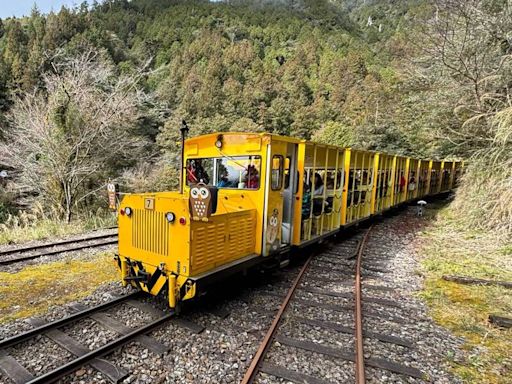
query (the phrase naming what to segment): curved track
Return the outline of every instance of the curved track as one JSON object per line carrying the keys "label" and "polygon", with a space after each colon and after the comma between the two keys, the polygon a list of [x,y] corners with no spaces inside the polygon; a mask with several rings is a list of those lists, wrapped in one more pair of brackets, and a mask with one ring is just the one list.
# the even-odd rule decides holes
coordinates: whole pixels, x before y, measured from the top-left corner
{"label": "curved track", "polygon": [[[336,246],[309,257],[291,286],[279,310],[252,360],[241,383],[269,382],[261,379],[261,373],[297,383],[332,384],[334,382],[323,379],[273,363],[271,358],[265,358],[274,347],[285,346],[348,362],[348,367],[353,366],[351,375],[356,383],[361,384],[365,383],[365,367],[375,368],[414,378],[424,379],[424,375],[420,370],[387,359],[375,357],[365,358],[363,348],[365,338],[372,338],[384,343],[398,345],[405,348],[413,348],[412,341],[389,335],[377,333],[364,329],[363,316],[380,319],[381,313],[365,308],[372,304],[377,304],[382,306],[395,307],[400,304],[373,295],[363,296],[361,290],[361,269],[373,272],[386,272],[370,266],[361,266],[365,249],[372,227],[370,227],[357,243],[355,250],[343,243],[344,247]],[[284,326],[288,320],[334,332],[353,335],[354,349],[342,349],[313,341],[306,341],[289,329],[280,333],[280,326]],[[294,305],[312,307],[317,313],[333,311],[342,312],[353,311],[353,326],[347,326],[328,321],[315,319],[305,316],[299,311],[287,309]],[[353,292],[330,291],[323,288],[317,288],[313,285],[323,286],[327,281],[341,286],[354,286]],[[349,300],[349,305],[332,304],[324,301],[327,296],[335,300]],[[390,288],[382,286],[372,285],[365,287],[375,292],[384,292]],[[339,277],[332,279],[326,275],[319,275],[318,271],[330,271]],[[300,292],[299,297],[306,293],[310,299],[306,300],[296,296]]]}

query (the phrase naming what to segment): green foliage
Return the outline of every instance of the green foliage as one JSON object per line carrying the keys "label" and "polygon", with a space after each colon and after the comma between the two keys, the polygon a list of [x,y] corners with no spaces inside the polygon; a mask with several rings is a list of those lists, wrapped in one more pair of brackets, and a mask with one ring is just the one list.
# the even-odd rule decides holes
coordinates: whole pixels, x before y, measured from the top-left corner
{"label": "green foliage", "polygon": [[[141,115],[133,124],[133,133],[145,139],[148,169],[143,170],[137,160],[128,156],[108,164],[111,178],[141,172],[152,182],[133,188],[139,190],[175,185],[177,180],[169,181],[170,173],[150,171],[164,164],[166,169],[176,169],[179,137],[178,127],[183,118],[187,121],[193,135],[217,131],[264,131],[339,144],[429,158],[480,156],[482,149],[495,142],[492,115],[506,108],[511,70],[509,30],[512,18],[501,1],[445,2],[432,3],[422,0],[395,1],[371,0],[364,1],[292,0],[288,1],[244,0],[221,2],[173,0],[108,0],[88,8],[82,5],[71,9],[64,7],[58,12],[42,15],[35,8],[29,18],[1,20],[0,26],[0,135],[8,130],[8,116],[15,98],[37,91],[45,93],[45,78],[54,72],[51,59],[57,54],[76,56],[88,45],[101,50],[113,66],[112,77],[132,75],[150,58],[151,71],[141,77],[139,84],[146,94],[154,96],[144,102]],[[70,106],[67,110],[53,113],[52,120],[58,119],[62,130],[80,129],[80,110]],[[504,119],[502,132],[509,132],[510,121]],[[471,39],[463,39],[465,31],[471,34]]]}
{"label": "green foliage", "polygon": [[176,125],[169,123],[186,118],[192,128],[198,125],[197,132],[255,129],[310,139],[324,124],[332,121],[350,125],[354,130],[371,120],[378,125],[381,116],[386,104],[394,101],[391,93],[385,90],[392,82],[396,83],[390,63],[381,54],[382,62],[360,36],[364,34],[346,11],[351,7],[326,1],[268,2],[245,1],[212,3],[201,1],[183,1],[135,0],[130,2],[118,0],[97,4],[90,12],[82,7],[72,9],[62,8],[60,12],[43,17],[36,10],[26,20],[10,19],[5,21],[5,37],[0,39],[0,47],[5,47],[1,56],[5,61],[11,89],[28,90],[38,85],[38,78],[51,66],[47,59],[58,46],[73,54],[84,42],[105,49],[121,73],[128,72],[149,57],[153,58],[152,66],[157,70],[145,79],[147,90],[154,91],[171,112],[166,124],[157,123],[161,128],[158,140],[154,130],[150,136],[161,143],[173,140]]}
{"label": "green foliage", "polygon": [[323,126],[315,135],[313,138],[313,140],[334,145],[338,145],[344,147],[352,147],[355,143],[355,139],[353,129],[349,126],[342,124],[344,123],[333,121],[327,121]]}

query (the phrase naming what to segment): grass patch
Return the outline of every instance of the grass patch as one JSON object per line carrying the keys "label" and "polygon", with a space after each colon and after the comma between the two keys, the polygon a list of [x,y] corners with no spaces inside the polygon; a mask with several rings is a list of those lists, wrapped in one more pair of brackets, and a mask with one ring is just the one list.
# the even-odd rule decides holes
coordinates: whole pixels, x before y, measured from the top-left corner
{"label": "grass patch", "polygon": [[467,383],[512,383],[512,331],[491,326],[487,320],[490,313],[506,316],[512,316],[512,290],[496,286],[463,285],[442,280],[442,275],[460,275],[478,278],[512,281],[512,267],[510,239],[500,237],[491,231],[472,230],[460,225],[460,221],[453,216],[452,210],[448,207],[438,211],[438,217],[432,226],[422,234],[420,251],[423,256],[422,266],[426,274],[425,288],[421,295],[428,302],[433,317],[437,323],[449,329],[456,335],[464,338],[468,358],[464,363],[450,361],[454,373]]}
{"label": "grass patch", "polygon": [[7,224],[0,225],[0,244],[7,244],[27,242],[33,240],[40,240],[55,237],[82,233],[91,231],[95,229],[109,227],[117,225],[117,221],[115,215],[109,214],[102,216],[93,216],[68,223],[62,221],[46,218],[40,219],[32,218],[27,214],[28,219],[21,215],[18,217],[13,216]]}
{"label": "grass patch", "polygon": [[73,259],[38,265],[29,266],[16,273],[0,272],[0,324],[17,319],[46,313],[50,306],[63,304],[80,299],[90,294],[101,284],[118,280],[118,271],[112,259],[112,253],[105,252],[98,254],[87,260],[79,260]]}

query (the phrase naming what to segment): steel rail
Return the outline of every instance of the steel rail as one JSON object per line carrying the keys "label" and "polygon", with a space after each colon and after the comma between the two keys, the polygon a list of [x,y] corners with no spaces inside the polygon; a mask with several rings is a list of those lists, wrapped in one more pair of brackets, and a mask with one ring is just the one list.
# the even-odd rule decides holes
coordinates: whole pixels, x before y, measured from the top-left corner
{"label": "steel rail", "polygon": [[362,302],[361,281],[361,268],[362,258],[364,251],[365,244],[369,236],[372,227],[371,225],[365,234],[359,245],[357,253],[357,259],[355,271],[355,328],[356,354],[355,358],[356,380],[356,384],[364,384],[366,381],[365,377],[364,360],[363,334],[362,317],[362,307],[361,300]]}
{"label": "steel rail", "polygon": [[112,234],[104,234],[96,236],[84,237],[64,240],[52,243],[48,243],[29,246],[26,246],[0,251],[0,256],[10,255],[11,254],[25,252],[45,248],[69,244],[71,243],[80,242],[91,240],[96,240],[110,237],[117,236],[117,232]]}
{"label": "steel rail", "polygon": [[[0,260],[0,265],[6,265],[13,264],[19,262],[30,260],[46,256],[50,256],[62,253],[76,251],[89,248],[93,248],[101,246],[116,244],[119,241],[116,239],[114,240],[109,240],[97,243],[79,245],[63,249],[54,250],[47,252],[38,253],[34,254],[10,259]],[[25,248],[20,251],[19,249],[10,251],[3,251],[6,253],[0,253],[0,255],[6,255],[18,253],[26,252],[32,249],[48,248],[67,244],[76,242],[83,243],[109,237],[117,237],[117,234],[113,234],[109,235],[104,235],[96,237],[81,239],[70,240],[65,242],[59,243],[50,244],[43,246],[37,246],[37,248]]]}
{"label": "steel rail", "polygon": [[144,326],[138,328],[129,333],[114,340],[97,349],[96,349],[69,362],[53,370],[35,378],[27,383],[28,384],[52,383],[73,372],[78,368],[95,358],[101,357],[114,351],[124,345],[138,336],[145,334],[176,316],[173,312],[159,318]]}
{"label": "steel rail", "polygon": [[43,325],[22,333],[0,341],[0,349],[7,348],[39,335],[54,328],[58,328],[81,319],[87,317],[93,313],[106,309],[121,303],[130,299],[133,299],[141,295],[141,292],[135,292],[130,294],[123,296],[117,298],[90,308],[77,312],[66,317]]}
{"label": "steel rail", "polygon": [[241,384],[248,384],[252,383],[258,371],[259,367],[269,348],[274,337],[276,331],[282,319],[284,313],[288,306],[290,301],[294,294],[296,289],[298,286],[303,275],[307,269],[314,255],[311,254],[301,269],[279,309],[271,325],[250,364],[250,365],[243,378]]}

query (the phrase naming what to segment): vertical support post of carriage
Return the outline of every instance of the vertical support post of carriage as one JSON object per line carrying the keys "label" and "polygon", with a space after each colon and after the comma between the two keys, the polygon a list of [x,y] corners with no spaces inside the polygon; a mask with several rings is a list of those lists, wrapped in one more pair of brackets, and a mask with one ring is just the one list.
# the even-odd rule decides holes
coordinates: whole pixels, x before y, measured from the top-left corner
{"label": "vertical support post of carriage", "polygon": [[343,190],[341,212],[341,225],[345,225],[347,221],[347,203],[349,183],[350,165],[351,149],[347,147],[344,151],[344,170]]}
{"label": "vertical support post of carriage", "polygon": [[378,183],[381,179],[379,171],[379,160],[380,156],[379,152],[374,154],[373,168],[373,172],[372,189],[370,207],[370,215],[374,215],[376,211],[376,205],[377,189]]}
{"label": "vertical support post of carriage", "polygon": [[430,189],[432,175],[433,161],[434,160],[430,160],[428,164],[428,168],[426,184],[425,196],[430,194]]}
{"label": "vertical support post of carriage", "polygon": [[421,168],[421,161],[419,158],[417,161],[416,178],[415,176],[416,183],[416,187],[413,195],[413,199],[415,199],[418,197],[419,193],[419,184]]}
{"label": "vertical support post of carriage", "polygon": [[365,197],[365,201],[364,216],[371,216],[372,206],[372,196],[374,188],[374,154],[370,152],[368,155],[368,160],[367,183],[367,191]]}
{"label": "vertical support post of carriage", "polygon": [[303,233],[303,228],[304,222],[302,216],[302,207],[304,195],[304,185],[306,181],[305,166],[305,162],[306,144],[304,140],[298,145],[297,154],[298,157],[297,162],[297,171],[299,176],[297,182],[296,204],[294,204],[294,220],[295,224],[293,226],[293,244],[299,244],[301,240],[301,233]]}
{"label": "vertical support post of carriage", "polygon": [[324,163],[323,185],[324,187],[323,189],[322,204],[320,234],[324,233],[325,222],[328,216],[325,209],[327,198],[327,180],[328,172],[329,152],[329,148],[330,147],[326,146],[325,151],[326,151]]}
{"label": "vertical support post of carriage", "polygon": [[398,165],[397,158],[397,154],[393,156],[391,174],[390,181],[391,179],[391,185],[388,186],[391,190],[390,202],[390,206],[396,205],[395,204],[395,188],[397,169]]}
{"label": "vertical support post of carriage", "polygon": [[444,159],[441,163],[439,173],[438,181],[438,185],[436,189],[436,192],[439,193],[441,192],[443,183],[444,175],[444,170],[445,162]]}
{"label": "vertical support post of carriage", "polygon": [[405,184],[401,193],[401,203],[407,201],[408,188],[410,176],[410,163],[411,159],[412,158],[408,157],[402,160],[405,160],[405,167],[404,172]]}
{"label": "vertical support post of carriage", "polygon": [[335,149],[336,156],[335,156],[334,179],[333,191],[334,195],[333,197],[331,210],[331,214],[329,222],[329,230],[339,227],[339,220],[336,219],[337,216],[335,206],[336,208],[337,194],[338,177],[339,165],[339,150]]}

